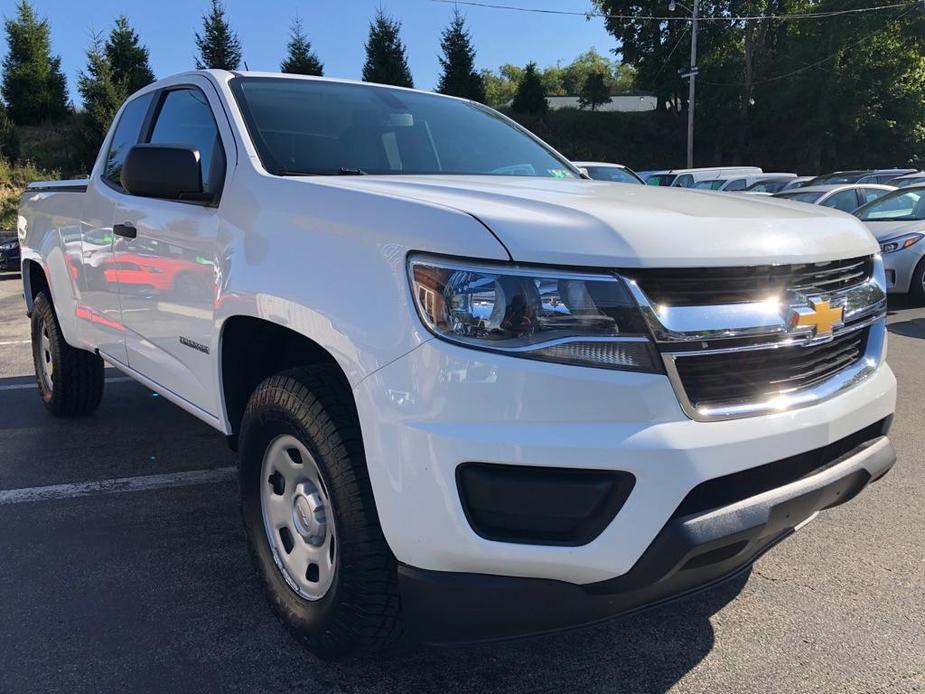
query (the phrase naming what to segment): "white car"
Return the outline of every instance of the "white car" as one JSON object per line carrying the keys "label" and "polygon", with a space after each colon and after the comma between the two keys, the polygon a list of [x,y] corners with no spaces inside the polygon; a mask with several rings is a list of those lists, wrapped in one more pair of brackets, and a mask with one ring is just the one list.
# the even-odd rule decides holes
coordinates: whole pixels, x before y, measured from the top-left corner
{"label": "white car", "polygon": [[831,184],[829,185],[812,185],[776,193],[773,197],[781,199],[828,207],[846,212],[852,212],[861,206],[879,198],[896,189],[892,186],[877,184]]}
{"label": "white car", "polygon": [[[291,75],[201,70],[163,79],[132,95],[116,117],[88,180],[33,183],[21,199],[19,235],[39,394],[53,415],[74,416],[92,413],[103,395],[103,364],[112,365],[223,433],[239,453],[241,506],[250,549],[274,610],[311,650],[326,657],[387,646],[406,634],[423,641],[454,642],[517,636],[584,624],[664,601],[736,574],[819,512],[852,498],[890,469],[896,457],[887,434],[895,406],[896,380],[884,360],[886,288],[879,246],[859,220],[822,208],[585,180],[569,161],[505,117],[473,102],[408,89]],[[59,227],[79,223],[88,243],[111,231],[111,270],[100,283],[86,284],[81,254],[63,254]],[[181,272],[190,278],[182,293],[172,286]]]}
{"label": "white car", "polygon": [[925,302],[925,231],[925,182],[919,185],[900,188],[856,210],[854,214],[865,223],[880,242],[889,292],[907,293],[917,302]]}
{"label": "white car", "polygon": [[731,167],[706,167],[687,169],[672,169],[669,175],[671,181],[667,178],[659,184],[679,188],[693,188],[698,182],[710,180],[725,179],[749,175],[759,175],[763,173],[761,167],[739,166]]}

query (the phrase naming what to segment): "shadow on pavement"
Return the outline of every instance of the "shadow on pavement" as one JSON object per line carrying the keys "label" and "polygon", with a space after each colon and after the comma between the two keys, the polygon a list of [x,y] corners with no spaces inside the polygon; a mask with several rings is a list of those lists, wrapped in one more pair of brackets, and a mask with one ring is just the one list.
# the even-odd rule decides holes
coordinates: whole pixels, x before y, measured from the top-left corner
{"label": "shadow on pavement", "polygon": [[18,272],[6,272],[0,271],[0,282],[10,280],[21,280],[21,274]]}
{"label": "shadow on pavement", "polygon": [[889,332],[903,336],[921,339],[925,339],[925,318],[919,318],[906,321],[889,324],[887,327]]}

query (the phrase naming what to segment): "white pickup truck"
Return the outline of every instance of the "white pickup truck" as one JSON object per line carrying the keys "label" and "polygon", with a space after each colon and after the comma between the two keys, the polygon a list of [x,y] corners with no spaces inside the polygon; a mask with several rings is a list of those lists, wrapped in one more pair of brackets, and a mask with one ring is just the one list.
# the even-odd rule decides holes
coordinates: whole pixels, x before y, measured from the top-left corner
{"label": "white pickup truck", "polygon": [[859,220],[836,211],[791,203],[586,180],[564,157],[492,109],[463,100],[385,86],[293,76],[203,70],[164,79],[134,94],[120,110],[88,180],[34,183],[22,198],[20,217],[23,279],[40,394],[51,413],[64,416],[89,415],[103,396],[104,363],[120,370],[222,432],[239,453],[241,502],[250,548],[275,611],[310,650],[327,657],[412,639],[447,643],[511,637],[585,624],[673,598],[734,575],[818,513],[851,498],[890,469],[896,456],[887,435],[895,403],[895,378],[886,363],[886,282],[878,245]]}

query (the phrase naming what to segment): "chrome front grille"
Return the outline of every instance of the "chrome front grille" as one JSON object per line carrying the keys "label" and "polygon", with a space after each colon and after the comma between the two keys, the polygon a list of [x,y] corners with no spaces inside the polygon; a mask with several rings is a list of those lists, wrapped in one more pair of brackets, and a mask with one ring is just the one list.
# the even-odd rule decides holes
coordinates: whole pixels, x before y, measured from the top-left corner
{"label": "chrome front grille", "polygon": [[683,410],[692,420],[707,421],[767,414],[818,403],[857,385],[876,371],[883,359],[885,340],[886,287],[881,257],[877,255],[830,262],[749,268],[653,269],[620,271],[645,318]]}
{"label": "chrome front grille", "polygon": [[867,282],[872,276],[873,258],[868,256],[813,264],[771,265],[748,267],[650,269],[627,271],[624,275],[634,280],[654,304],[676,307],[718,305],[763,301],[772,296],[811,291],[822,292],[836,291]]}
{"label": "chrome front grille", "polygon": [[856,363],[864,355],[869,327],[842,334],[828,342],[805,347],[796,345],[746,351],[705,351],[675,360],[679,379],[691,404],[699,410],[727,405],[764,400],[810,387],[824,381]]}

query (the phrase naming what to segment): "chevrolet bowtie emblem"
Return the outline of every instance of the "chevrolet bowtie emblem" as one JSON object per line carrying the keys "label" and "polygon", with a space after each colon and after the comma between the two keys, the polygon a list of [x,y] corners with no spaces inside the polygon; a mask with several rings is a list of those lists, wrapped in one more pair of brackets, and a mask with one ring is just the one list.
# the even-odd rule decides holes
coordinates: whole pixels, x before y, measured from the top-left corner
{"label": "chevrolet bowtie emblem", "polygon": [[815,336],[827,336],[832,334],[834,328],[843,322],[844,310],[842,306],[833,306],[826,300],[808,300],[809,307],[792,308],[790,319],[790,330],[801,327],[813,327]]}

